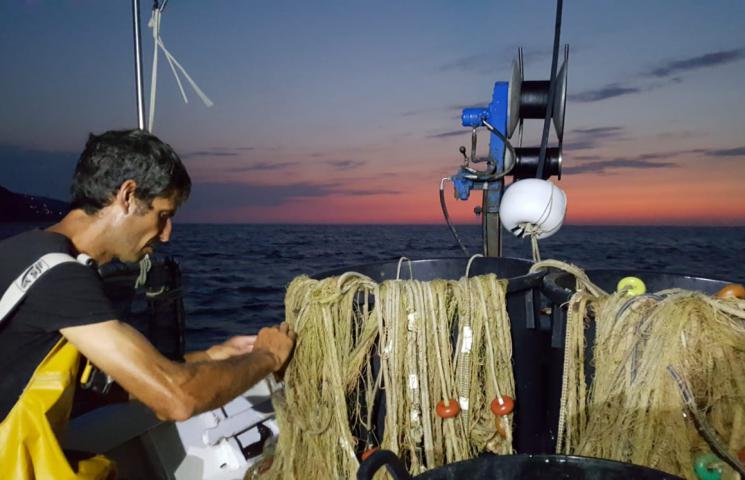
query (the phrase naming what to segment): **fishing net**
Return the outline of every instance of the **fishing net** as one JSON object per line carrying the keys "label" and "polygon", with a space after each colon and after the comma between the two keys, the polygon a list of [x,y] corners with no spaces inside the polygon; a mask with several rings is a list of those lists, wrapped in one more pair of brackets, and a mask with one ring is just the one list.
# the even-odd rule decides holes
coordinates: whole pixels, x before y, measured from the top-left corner
{"label": "fishing net", "polygon": [[[611,459],[650,467],[687,478],[697,479],[696,470],[723,471],[725,479],[739,478],[726,463],[736,462],[736,452],[745,445],[745,301],[734,299],[717,299],[699,292],[673,289],[632,297],[625,290],[607,295],[576,269],[577,289],[568,304],[564,377],[557,450],[562,453]],[[708,456],[715,459],[707,465],[695,464]]]}
{"label": "fishing net", "polygon": [[[273,400],[280,432],[271,467],[261,478],[302,478],[310,474],[318,478],[355,478],[362,453],[376,447],[392,450],[404,461],[412,475],[449,463],[471,458],[484,451],[504,454],[512,452],[512,415],[494,415],[491,403],[507,401],[515,396],[511,363],[512,351],[505,302],[506,282],[491,274],[457,280],[393,280],[377,283],[365,276],[351,272],[340,276],[318,280],[300,276],[289,285],[285,299],[286,319],[299,335],[293,357],[286,371],[284,392]],[[453,408],[460,413],[447,419],[437,414],[439,404],[441,412]]]}

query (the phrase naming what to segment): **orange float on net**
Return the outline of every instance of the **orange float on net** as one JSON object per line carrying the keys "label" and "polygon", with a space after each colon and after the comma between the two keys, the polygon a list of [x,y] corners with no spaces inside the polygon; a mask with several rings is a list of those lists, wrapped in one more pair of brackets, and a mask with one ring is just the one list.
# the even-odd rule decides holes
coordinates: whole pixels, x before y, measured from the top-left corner
{"label": "orange float on net", "polygon": [[259,465],[257,469],[257,473],[262,475],[268,471],[272,467],[274,458],[273,456],[269,456],[271,457],[266,457]]}
{"label": "orange float on net", "polygon": [[722,299],[736,298],[741,299],[745,299],[745,287],[741,284],[736,284],[728,284],[715,294],[715,297]]}
{"label": "orange float on net", "polygon": [[366,449],[360,456],[361,460],[364,461],[366,460],[372,455],[380,449],[377,447],[371,447],[373,448]]}
{"label": "orange float on net", "polygon": [[741,463],[745,464],[745,448],[742,448],[738,453],[738,458]]}
{"label": "orange float on net", "polygon": [[495,418],[495,428],[498,435],[504,439],[507,439],[507,431],[508,425],[504,416],[497,415]]}
{"label": "orange float on net", "polygon": [[446,406],[444,399],[437,403],[436,409],[436,413],[439,417],[444,418],[450,418],[454,417],[458,415],[460,411],[460,407],[458,401],[454,399],[450,399]]}
{"label": "orange float on net", "polygon": [[514,400],[510,396],[504,395],[504,396],[495,398],[491,404],[491,410],[495,415],[499,416],[503,416],[508,415],[513,412],[514,408]]}

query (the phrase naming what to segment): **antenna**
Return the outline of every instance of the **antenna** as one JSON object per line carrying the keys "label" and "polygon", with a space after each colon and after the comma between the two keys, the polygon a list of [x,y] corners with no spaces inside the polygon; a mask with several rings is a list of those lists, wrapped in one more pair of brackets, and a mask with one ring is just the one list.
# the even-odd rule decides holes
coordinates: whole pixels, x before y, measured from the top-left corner
{"label": "antenna", "polygon": [[569,49],[568,45],[565,45],[564,52],[564,61],[560,70],[555,80],[557,83],[553,106],[553,112],[552,116],[557,135],[560,151],[563,143],[564,124],[567,98],[567,81],[568,69]]}
{"label": "antenna", "polygon": [[[557,0],[555,28],[552,63],[550,77],[551,81],[543,130],[540,154],[536,178],[543,178],[545,166],[546,152],[548,144],[549,131],[550,127],[550,121],[552,116],[557,87],[555,80],[558,60],[561,24],[563,0]],[[563,116],[562,118],[562,126],[563,124]]]}

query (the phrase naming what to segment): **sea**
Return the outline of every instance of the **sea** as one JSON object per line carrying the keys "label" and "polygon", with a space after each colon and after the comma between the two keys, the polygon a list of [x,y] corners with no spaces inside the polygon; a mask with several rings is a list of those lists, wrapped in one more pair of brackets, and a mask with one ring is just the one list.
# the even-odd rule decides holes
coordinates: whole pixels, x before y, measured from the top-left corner
{"label": "sea", "polygon": [[[292,225],[180,224],[176,223],[171,241],[157,253],[175,257],[182,268],[187,322],[187,349],[201,349],[236,334],[253,334],[264,326],[278,323],[284,319],[283,302],[285,288],[294,277],[304,274],[314,276],[327,271],[373,263],[395,261],[404,256],[413,260],[465,256],[445,225]],[[587,269],[608,268],[669,272],[745,283],[745,227],[583,226],[564,226],[556,235],[540,241],[541,258],[566,261]],[[471,254],[481,253],[481,228],[477,225],[457,226],[460,237]],[[508,235],[504,239],[504,257],[531,258],[530,242]],[[40,225],[30,224],[0,224],[0,239]]]}

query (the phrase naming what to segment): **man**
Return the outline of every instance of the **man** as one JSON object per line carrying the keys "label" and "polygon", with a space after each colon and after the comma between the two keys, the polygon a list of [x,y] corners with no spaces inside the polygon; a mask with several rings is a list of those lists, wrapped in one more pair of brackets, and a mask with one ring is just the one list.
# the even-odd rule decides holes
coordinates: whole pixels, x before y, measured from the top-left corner
{"label": "man", "polygon": [[[13,415],[18,416],[20,398],[30,392],[29,380],[35,381],[41,367],[48,364],[61,346],[69,344],[164,420],[184,420],[194,415],[223,405],[271,373],[279,371],[286,364],[294,343],[294,334],[286,324],[262,329],[256,337],[235,337],[206,351],[188,355],[185,363],[172,362],[162,355],[134,328],[119,321],[103,292],[102,283],[95,269],[73,262],[56,266],[44,274],[29,290],[24,300],[0,325],[0,420],[0,440],[4,436]],[[58,223],[46,229],[27,232],[0,242],[0,294],[22,272],[43,255],[52,252],[89,255],[99,266],[115,259],[132,263],[153,252],[157,243],[168,241],[172,232],[172,217],[190,193],[191,182],[183,164],[170,147],[145,131],[109,131],[99,136],[91,136],[78,162],[73,179],[71,211]],[[77,362],[70,362],[70,369],[77,369]]]}

